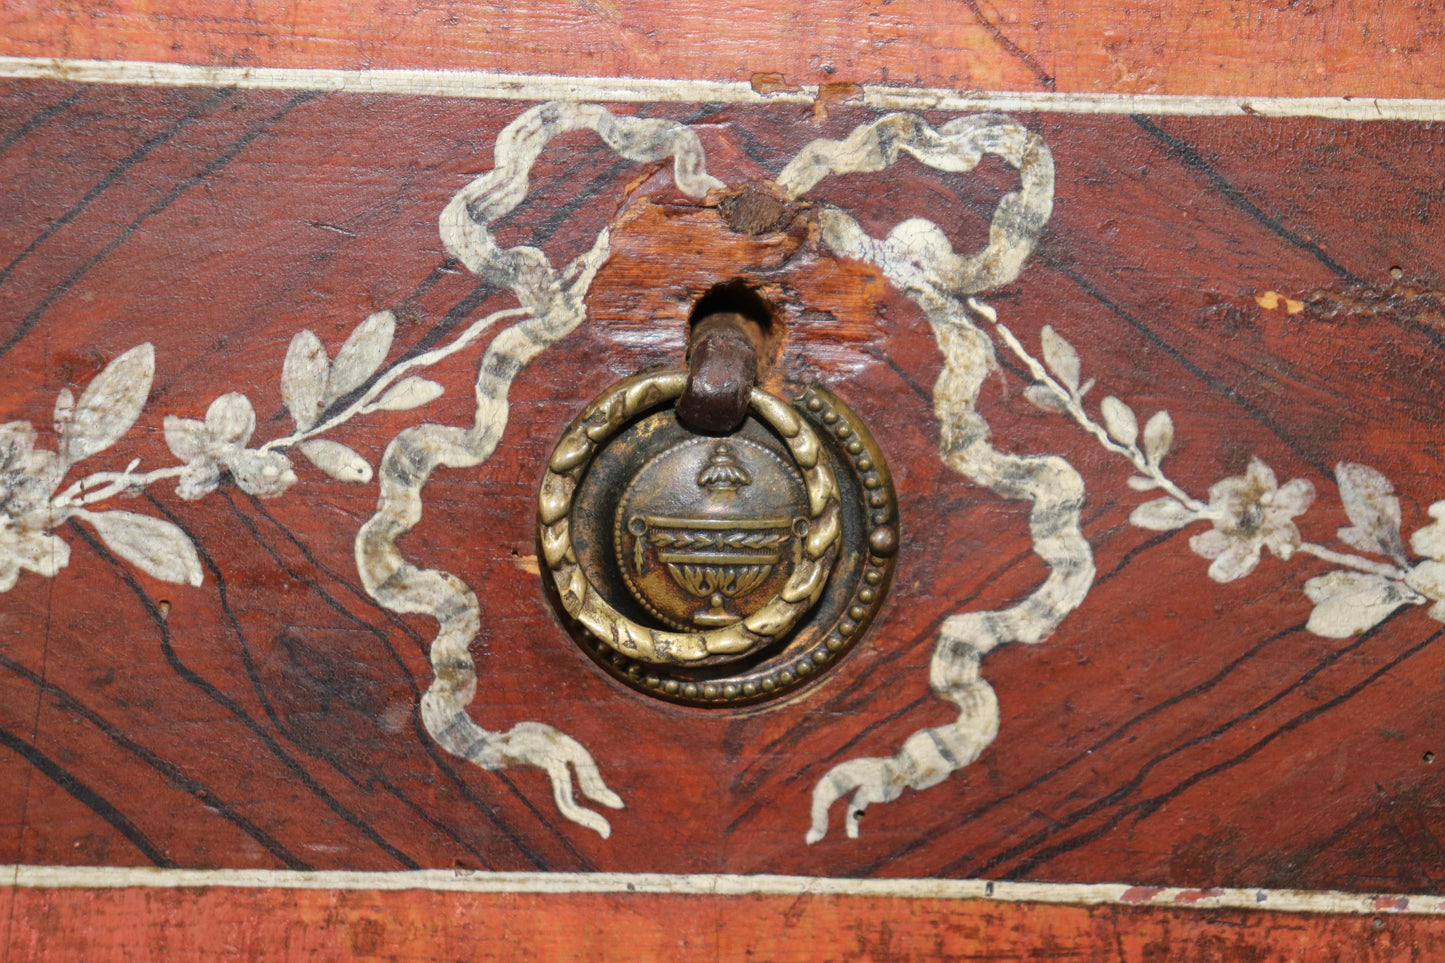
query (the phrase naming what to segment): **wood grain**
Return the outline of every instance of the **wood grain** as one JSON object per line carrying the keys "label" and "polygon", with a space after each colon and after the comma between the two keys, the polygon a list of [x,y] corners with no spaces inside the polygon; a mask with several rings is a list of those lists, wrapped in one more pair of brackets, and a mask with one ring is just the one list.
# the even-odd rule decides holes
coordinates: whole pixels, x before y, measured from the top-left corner
{"label": "wood grain", "polygon": [[1220,961],[1372,963],[1433,960],[1445,947],[1445,923],[1431,917],[1280,915],[1254,912],[1171,910],[1122,906],[1086,907],[959,901],[807,896],[692,897],[637,894],[543,896],[401,892],[216,889],[16,890],[4,918],[10,929],[9,958],[16,961],[103,959],[433,960],[486,959],[609,961],[668,958],[789,961],[985,960],[1047,963],[1069,958],[1117,960],[1121,963],[1216,963]]}
{"label": "wood grain", "polygon": [[415,3],[263,0],[224,13],[196,0],[118,0],[99,8],[72,0],[32,0],[0,11],[0,55],[143,60],[210,65],[355,68],[421,68],[742,81],[770,90],[793,84],[887,83],[968,89],[1271,96],[1432,97],[1445,94],[1445,29],[1429,4],[1318,2],[1181,5],[1156,0],[1121,10],[1106,0],[1001,0],[796,0],[718,4],[686,0],[661,6],[642,0],[530,0],[502,5],[471,0],[435,6]]}
{"label": "wood grain", "polygon": [[[1024,510],[966,482],[939,463],[930,389],[942,362],[922,316],[868,268],[834,259],[808,229],[753,237],[578,133],[541,158],[527,202],[498,227],[502,241],[539,243],[557,262],[578,252],[625,207],[585,325],[518,378],[506,442],[480,470],[439,473],[427,490],[427,517],[403,549],[478,588],[485,608],[475,718],[494,730],[535,717],[583,739],[626,804],[606,842],[558,818],[541,774],[476,772],[434,748],[415,715],[433,625],[379,609],[357,584],[351,538],[375,505],[374,487],[333,483],[308,467],[285,498],[261,502],[230,488],[191,504],[164,485],[128,506],[181,524],[203,549],[204,587],[178,588],[136,574],[77,524],[62,532],[75,554],[55,580],[25,575],[0,608],[1,862],[372,869],[427,867],[943,876],[1439,892],[1445,867],[1436,833],[1445,805],[1432,753],[1442,753],[1440,626],[1416,608],[1353,640],[1308,635],[1302,583],[1324,564],[1267,560],[1243,583],[1214,585],[1184,536],[1131,528],[1126,468],[1065,422],[1028,406],[1008,369],[984,391],[983,410],[1000,445],[1069,456],[1089,486],[1084,524],[1101,572],[1090,598],[1043,646],[1001,648],[984,663],[1003,707],[1001,736],[977,763],[935,788],[868,811],[861,838],[803,846],[810,787],[836,761],[892,751],[909,732],[950,719],[925,686],[932,642],[947,615],[1022,598],[1044,573],[1030,552]],[[434,345],[509,299],[444,256],[435,216],[457,187],[491,164],[491,140],[523,105],[277,93],[0,84],[0,226],[0,419],[46,423],[57,391],[80,388],[111,358],[144,339],[157,345],[157,382],[138,428],[105,457],[169,464],[159,425],[166,412],[196,417],[222,391],[243,390],[257,403],[261,439],[284,433],[278,378],[289,339],[307,327],[333,349],[372,310],[398,311],[397,355]],[[987,297],[1030,346],[1046,322],[1069,335],[1106,392],[1174,415],[1180,437],[1170,470],[1197,495],[1259,454],[1284,478],[1308,477],[1321,493],[1306,534],[1326,541],[1345,520],[1330,476],[1338,460],[1367,461],[1396,482],[1410,531],[1442,493],[1439,292],[1445,285],[1439,125],[1030,116],[1059,165],[1055,217],[1020,281]],[[870,637],[817,689],[769,709],[711,712],[653,704],[612,684],[577,650],[546,606],[532,559],[535,486],[556,435],[590,397],[621,374],[679,359],[690,306],[713,283],[751,278],[781,305],[788,331],[778,372],[826,381],[865,416],[891,457],[906,534],[897,589]],[[959,248],[977,245],[1011,173],[1000,164],[957,178],[904,161],[890,177],[827,180],[810,200],[844,204],[875,234],[914,213],[939,219]],[[635,107],[638,112],[696,123],[713,172],[731,184],[770,177],[813,136],[841,136],[872,115],[860,108]],[[135,913],[148,897],[107,894],[78,909],[59,896],[20,895],[15,926],[64,926],[67,912]],[[469,423],[477,353],[464,352],[433,372],[448,392],[424,413],[436,423]],[[351,423],[337,437],[373,457],[415,414],[389,413]],[[1259,306],[1265,290],[1303,302],[1299,313]]]}

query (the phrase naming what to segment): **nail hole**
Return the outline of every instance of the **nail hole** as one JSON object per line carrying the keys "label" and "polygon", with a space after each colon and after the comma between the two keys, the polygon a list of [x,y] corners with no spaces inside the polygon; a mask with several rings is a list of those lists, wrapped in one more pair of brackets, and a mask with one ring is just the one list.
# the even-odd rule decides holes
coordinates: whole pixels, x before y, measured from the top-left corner
{"label": "nail hole", "polygon": [[171,603],[167,600],[162,600],[157,603],[158,610],[162,619],[166,619],[171,608]]}
{"label": "nail hole", "polygon": [[1395,279],[1400,279],[1403,275],[1403,269],[1398,266],[1393,266],[1389,268],[1389,275]]}
{"label": "nail hole", "polygon": [[1422,755],[1422,761],[1426,764],[1434,763],[1435,755],[1433,751],[1427,751]]}

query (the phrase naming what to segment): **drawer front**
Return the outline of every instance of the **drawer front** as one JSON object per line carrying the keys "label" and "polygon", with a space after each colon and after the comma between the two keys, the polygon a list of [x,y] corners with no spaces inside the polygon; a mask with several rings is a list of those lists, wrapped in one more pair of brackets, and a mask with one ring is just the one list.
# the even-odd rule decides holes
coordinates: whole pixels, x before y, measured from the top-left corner
{"label": "drawer front", "polygon": [[[719,889],[755,901],[757,938],[781,932],[799,892],[832,892],[857,903],[809,902],[806,917],[821,933],[868,933],[901,914],[921,934],[966,919],[1094,947],[1101,927],[1145,940],[1203,924],[1173,907],[1202,905],[1240,924],[1239,947],[1284,939],[1276,910],[1309,912],[1310,938],[1362,947],[1387,914],[1398,945],[1438,943],[1440,687],[1445,676],[1445,495],[1440,450],[1444,111],[1429,81],[1380,69],[1375,110],[1303,80],[1278,79],[1275,98],[1094,96],[1081,63],[1075,93],[967,95],[879,85],[863,60],[854,83],[801,87],[788,77],[667,84],[641,79],[499,80],[495,74],[326,74],[300,41],[277,49],[277,76],[138,66],[102,32],[84,43],[125,66],[10,59],[0,96],[0,364],[4,364],[0,646],[1,846],[15,873],[16,939],[47,925],[36,896],[81,887],[94,901],[51,911],[144,919],[131,867],[160,867],[200,886],[164,911],[270,920],[254,932],[347,898],[353,951],[362,916],[402,920],[440,941],[438,890],[455,885],[575,949],[628,890],[648,892],[646,946],[735,946],[737,901],[685,941],[667,920]],[[815,384],[844,400],[875,439],[897,497],[891,587],[846,644],[777,665],[797,686],[769,701],[653,698],[647,662],[618,662],[558,602],[546,510],[555,445],[589,402],[623,377],[685,366],[690,324],[720,290],[764,306],[763,388],[785,396]],[[297,871],[322,873],[323,897],[295,890]],[[234,904],[204,886],[264,884]],[[883,559],[854,525],[842,550]],[[404,870],[421,895],[385,895]]]}

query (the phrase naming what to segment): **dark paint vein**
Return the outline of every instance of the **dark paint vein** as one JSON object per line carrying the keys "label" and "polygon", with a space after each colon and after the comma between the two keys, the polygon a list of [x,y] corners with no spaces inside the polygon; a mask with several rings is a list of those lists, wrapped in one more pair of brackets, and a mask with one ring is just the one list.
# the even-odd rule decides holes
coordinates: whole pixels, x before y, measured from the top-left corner
{"label": "dark paint vein", "polygon": [[[981,864],[969,875],[982,875],[1034,848],[1056,834],[1099,812],[1111,808],[1133,794],[1157,766],[1190,749],[1216,740],[1238,726],[1261,715],[1309,682],[1341,659],[1365,645],[1397,617],[1398,613],[1349,644],[1329,652],[1299,677],[1263,701],[1221,723],[1208,732],[1191,738],[1151,758],[1125,783],[1106,795],[1072,812],[1052,825],[1033,834],[1023,841]],[[1113,822],[1120,820],[1131,810],[1127,807]]]}
{"label": "dark paint vein", "polygon": [[[163,655],[177,675],[230,713],[259,739],[267,748],[300,782],[303,786],[336,814],[408,870],[420,868],[419,864],[390,844],[362,819],[343,805],[316,781],[309,772],[277,743],[241,706],[185,663],[174,649],[168,622],[153,600],[126,566],[84,528],[72,521],[69,525],[96,555],[109,564],[140,602],[160,634]],[[208,567],[214,577],[219,575],[212,562]],[[148,493],[145,497],[166,512]],[[233,630],[239,629],[228,611]],[[206,562],[207,556],[202,552],[202,562]]]}
{"label": "dark paint vein", "polygon": [[[250,532],[253,538],[291,578],[307,585],[323,599],[332,610],[374,636],[385,649],[402,674],[414,698],[414,707],[419,705],[421,692],[417,682],[384,631],[352,613],[314,579],[298,572],[284,561],[230,496],[227,492],[225,497],[235,515]],[[546,860],[528,845],[527,840],[492,811],[464,789],[468,798],[536,868],[547,869]],[[463,781],[452,769],[430,735],[426,732],[417,712],[411,714],[413,732],[418,744],[457,785],[464,787]],[[309,563],[320,571],[321,567],[304,544],[261,508],[254,495],[251,499],[258,510],[300,550]],[[581,865],[591,870],[591,865],[555,827],[538,813],[539,819],[558,836],[561,842]],[[382,611],[386,611],[372,599],[337,576],[332,575],[360,599]],[[479,853],[475,853],[480,860],[485,858]]]}
{"label": "dark paint vein", "polygon": [[1104,825],[1041,851],[1015,865],[1009,872],[1011,876],[1028,872],[1051,859],[1084,845],[1107,832],[1129,815],[1134,814],[1136,823],[1148,817],[1170,801],[1207,779],[1244,763],[1276,740],[1350,700],[1402,663],[1427,648],[1445,635],[1442,628],[1404,651],[1337,696],[1296,715],[1236,755],[1191,775],[1165,792],[1134,804],[1118,812]]}
{"label": "dark paint vein", "polygon": [[35,769],[50,779],[71,796],[114,828],[157,867],[174,868],[176,864],[118,809],[111,802],[29,742],[0,726],[0,744],[21,756]]}
{"label": "dark paint vein", "polygon": [[1337,277],[1356,284],[1363,283],[1361,279],[1329,256],[1320,245],[1287,228],[1279,221],[1265,212],[1225,178],[1186,141],[1165,131],[1146,115],[1133,114],[1131,120],[1162,146],[1168,155],[1205,179],[1214,190],[1268,231],[1298,249],[1307,253]]}
{"label": "dark paint vein", "polygon": [[970,10],[976,20],[1006,52],[1020,61],[1035,75],[1044,89],[1051,91],[1056,90],[1056,80],[1038,62],[1032,55],[1018,46],[993,22],[984,14],[976,0],[960,0]]}
{"label": "dark paint vein", "polygon": [[190,777],[180,768],[129,737],[121,729],[58,685],[45,679],[25,666],[0,653],[0,665],[57,699],[65,709],[83,718],[127,752],[161,775],[174,787],[192,796],[209,809],[254,839],[289,869],[308,870],[313,868],[297,857],[271,836],[248,819],[231,804],[219,798],[217,794],[199,781]]}
{"label": "dark paint vein", "polygon": [[163,211],[193,187],[206,181],[293,110],[315,97],[315,92],[307,91],[296,95],[278,112],[254,126],[196,173],[177,182],[173,188],[139,215],[100,251],[90,257],[58,284],[50,289],[41,302],[28,313],[8,339],[0,347],[0,357],[7,353],[26,336],[54,302],[136,232],[145,221]]}
{"label": "dark paint vein", "polygon": [[0,140],[0,153],[2,153],[49,120],[66,110],[83,96],[85,89],[80,89],[64,99],[39,111],[18,128]]}
{"label": "dark paint vein", "polygon": [[85,211],[93,202],[137,164],[155,150],[168,142],[198,118],[207,113],[232,95],[233,90],[223,89],[195,105],[183,116],[139,146],[109,171],[78,201],[52,222],[0,272],[0,285],[4,284],[16,267],[57,232]]}

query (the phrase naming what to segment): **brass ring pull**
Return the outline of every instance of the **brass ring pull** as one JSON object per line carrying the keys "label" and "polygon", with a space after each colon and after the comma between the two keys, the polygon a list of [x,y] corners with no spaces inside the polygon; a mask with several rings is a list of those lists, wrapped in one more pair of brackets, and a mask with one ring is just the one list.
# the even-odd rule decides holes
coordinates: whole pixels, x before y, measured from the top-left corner
{"label": "brass ring pull", "polygon": [[598,450],[636,417],[680,397],[687,380],[686,372],[670,371],[637,375],[618,382],[590,404],[564,434],[550,458],[539,496],[539,534],[543,559],[551,573],[563,608],[595,637],[626,657],[648,663],[699,665],[714,657],[735,658],[755,651],[781,638],[818,602],[838,557],[841,531],[840,498],[836,478],[820,448],[820,438],[787,402],[754,387],[748,408],[783,441],[802,478],[811,514],[797,532],[800,544],[797,562],[779,593],[749,615],[727,625],[705,631],[671,631],[642,625],[621,613],[596,591],[573,551],[570,519],[576,491]]}

